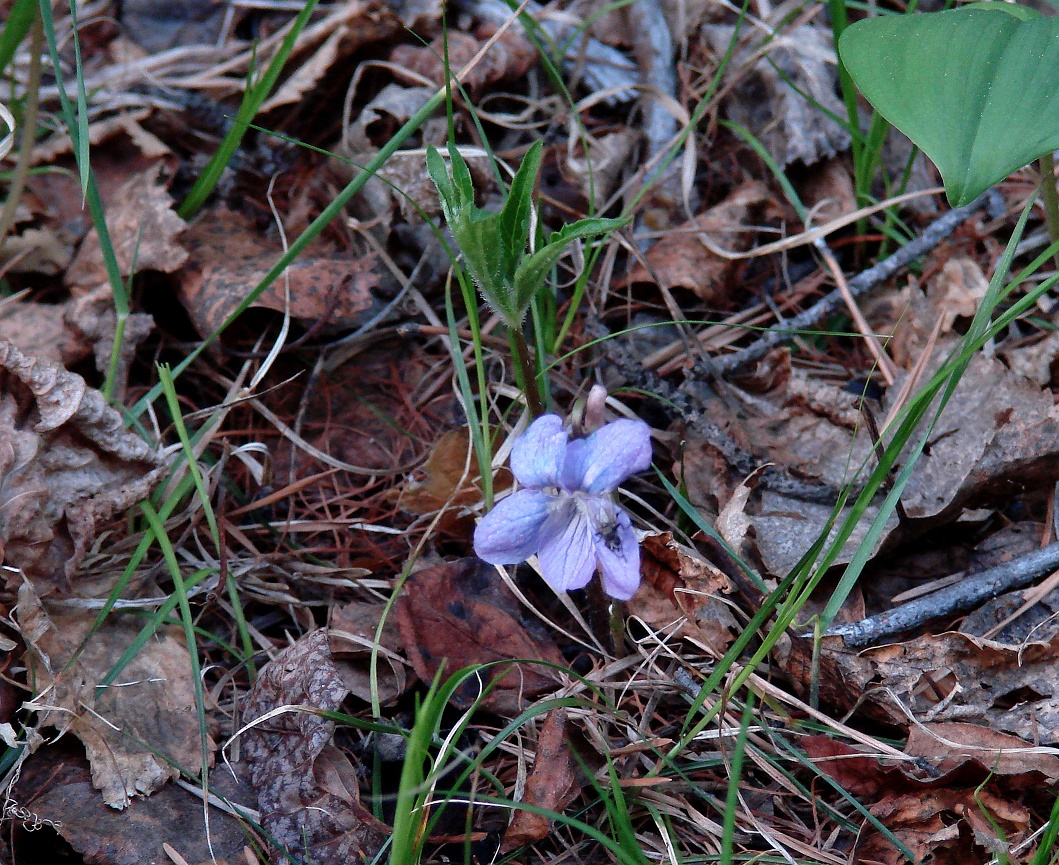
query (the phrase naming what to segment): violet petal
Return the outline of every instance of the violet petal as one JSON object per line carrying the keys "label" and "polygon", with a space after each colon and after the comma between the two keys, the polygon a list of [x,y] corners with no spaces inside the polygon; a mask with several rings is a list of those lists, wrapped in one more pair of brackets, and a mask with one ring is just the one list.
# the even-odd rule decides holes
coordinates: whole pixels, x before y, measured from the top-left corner
{"label": "violet petal", "polygon": [[562,508],[553,512],[540,534],[540,547],[538,554],[542,577],[556,590],[564,592],[585,587],[594,573],[596,561],[595,549],[592,540],[592,531],[588,518],[572,499],[568,499]]}
{"label": "violet petal", "polygon": [[563,467],[563,481],[567,482],[575,477],[579,478],[579,488],[591,494],[597,494],[612,490],[628,478],[650,467],[652,452],[649,427],[642,420],[620,419],[605,425],[585,439],[583,446],[575,450],[568,449],[566,462]]}
{"label": "violet petal", "polygon": [[526,487],[539,488],[559,485],[559,479],[567,444],[568,435],[559,416],[554,414],[546,414],[535,420],[515,442],[512,448],[510,463],[511,470],[521,485]]}
{"label": "violet petal", "polygon": [[599,563],[603,588],[607,595],[619,600],[627,600],[634,595],[641,581],[640,564],[640,547],[629,518],[625,511],[616,507],[616,524],[610,533],[606,536],[594,532],[593,539],[597,558]]}
{"label": "violet petal", "polygon": [[516,564],[524,561],[538,551],[542,529],[556,501],[556,497],[530,488],[518,491],[499,502],[482,520],[474,531],[474,549],[479,558],[491,564]]}

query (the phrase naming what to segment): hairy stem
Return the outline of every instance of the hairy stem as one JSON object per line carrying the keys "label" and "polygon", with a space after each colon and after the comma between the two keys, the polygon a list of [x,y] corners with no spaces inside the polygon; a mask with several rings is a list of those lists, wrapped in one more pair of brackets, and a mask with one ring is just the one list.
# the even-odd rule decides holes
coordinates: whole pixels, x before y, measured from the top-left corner
{"label": "hairy stem", "polygon": [[532,418],[536,418],[544,414],[544,407],[537,384],[536,375],[530,350],[524,335],[519,328],[509,327],[509,331],[517,377],[522,378],[519,383],[523,390]]}

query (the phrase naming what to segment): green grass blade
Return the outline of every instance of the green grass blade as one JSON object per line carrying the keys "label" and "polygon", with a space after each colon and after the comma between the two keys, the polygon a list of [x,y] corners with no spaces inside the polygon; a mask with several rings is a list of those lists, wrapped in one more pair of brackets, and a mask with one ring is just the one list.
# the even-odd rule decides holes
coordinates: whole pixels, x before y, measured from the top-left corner
{"label": "green grass blade", "polygon": [[301,10],[261,79],[246,90],[233,123],[212,158],[176,212],[185,220],[189,219],[196,213],[212,192],[246,133],[252,120],[272,90],[293,50],[295,44],[316,8],[318,0],[307,0]]}
{"label": "green grass blade", "polygon": [[0,33],[0,74],[4,71],[11,62],[19,46],[23,42],[31,27],[38,8],[38,0],[15,0]]}
{"label": "green grass blade", "polygon": [[169,410],[172,422],[182,446],[189,473],[195,486],[215,546],[219,549],[220,543],[219,532],[208,489],[200,471],[194,449],[184,422],[169,364],[157,364],[157,370],[159,379]]}

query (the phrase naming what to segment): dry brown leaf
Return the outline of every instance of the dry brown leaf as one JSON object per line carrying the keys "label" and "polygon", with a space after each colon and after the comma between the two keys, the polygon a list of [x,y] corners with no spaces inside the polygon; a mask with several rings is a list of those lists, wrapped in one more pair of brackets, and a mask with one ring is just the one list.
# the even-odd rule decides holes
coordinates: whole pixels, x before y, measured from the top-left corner
{"label": "dry brown leaf", "polygon": [[[170,784],[146,799],[136,799],[121,813],[104,805],[93,787],[88,762],[63,740],[42,749],[24,764],[17,784],[11,794],[14,801],[51,825],[91,865],[139,865],[171,862],[162,849],[165,842],[180,850],[188,863],[233,864],[244,861],[241,855],[249,830],[237,819],[219,808],[210,809],[208,841],[201,800],[177,785]],[[253,794],[246,785],[235,782],[227,765],[211,771],[209,786],[211,793],[248,808],[253,808]],[[59,861],[57,856],[46,861]]]}
{"label": "dry brown leaf", "polygon": [[28,580],[19,589],[16,617],[27,646],[27,661],[40,727],[53,726],[63,733],[72,732],[84,745],[92,770],[92,781],[107,805],[123,810],[134,796],[150,795],[179,774],[178,766],[194,773],[202,764],[200,730],[188,647],[179,628],[160,628],[123,670],[118,681],[98,693],[96,689],[144,625],[138,618],[112,613],[68,669],[64,669],[95,620],[95,612],[64,613],[46,610]]}
{"label": "dry brown leaf", "polygon": [[41,596],[70,581],[102,521],[147,497],[164,472],[162,457],[143,440],[124,428],[121,416],[108,405],[100,393],[88,387],[82,378],[55,365],[26,356],[9,343],[0,341],[0,557],[32,578]]}
{"label": "dry brown leaf", "polygon": [[[641,136],[636,130],[623,127],[614,130],[571,139],[570,144],[579,155],[575,156],[568,150],[559,164],[562,175],[568,175],[578,187],[585,202],[592,201],[594,211],[602,208],[616,189],[623,176],[630,169],[630,161]],[[542,177],[542,195],[548,185]],[[588,158],[584,155],[583,147],[587,142]]]}
{"label": "dry brown leaf", "polygon": [[[930,862],[939,865],[965,865],[969,862],[986,862],[989,856],[1018,842],[1029,825],[1029,813],[1026,808],[995,795],[986,789],[972,790],[941,790],[889,796],[872,807],[871,812],[914,854],[916,862]],[[858,851],[858,861],[906,863],[907,859],[895,849],[885,837],[870,829]],[[996,834],[998,826],[1004,840]]]}
{"label": "dry brown leaf", "polygon": [[[174,202],[159,179],[163,164],[159,162],[146,170],[130,177],[121,187],[107,208],[107,227],[121,274],[125,276],[147,270],[171,273],[183,266],[189,254],[176,240],[186,225],[173,209]],[[98,235],[94,230],[87,235],[65,275],[66,284],[77,286],[96,286],[108,282]]]}
{"label": "dry brown leaf", "polygon": [[267,112],[275,108],[297,102],[305,97],[333,67],[335,63],[346,57],[363,45],[389,38],[400,29],[399,23],[386,4],[366,2],[348,2],[341,10],[341,17],[334,16],[326,37],[312,55],[296,69],[262,105],[261,112]]}
{"label": "dry brown leaf", "polygon": [[[140,121],[147,119],[152,113],[152,109],[136,109],[103,118],[88,125],[89,144],[97,146],[123,133],[140,154],[152,161],[163,156],[171,155],[171,149],[154,135],[148,132],[140,125]],[[72,153],[73,148],[69,134],[59,134],[34,147],[31,162],[35,165],[51,163],[61,156]]]}
{"label": "dry brown leaf", "polygon": [[155,53],[182,46],[216,44],[225,22],[227,7],[212,0],[184,0],[177,4],[169,3],[164,0],[124,0],[120,7],[120,20],[127,35],[148,52]]}
{"label": "dry brown leaf", "polygon": [[975,261],[967,256],[958,256],[946,260],[939,275],[934,279],[928,292],[928,298],[942,314],[941,333],[950,333],[956,319],[962,317],[970,319],[976,314],[979,306],[989,287],[989,281]]}
{"label": "dry brown leaf", "polygon": [[[536,50],[524,36],[508,30],[499,37],[462,82],[472,94],[480,93],[484,88],[502,81],[523,77],[536,64],[538,57]],[[428,46],[399,45],[392,50],[389,60],[394,64],[426,78],[439,87],[444,83],[446,72],[444,60],[446,47],[440,36]],[[447,33],[448,60],[451,69],[460,70],[474,57],[494,30],[482,29],[479,33],[480,39],[457,30]],[[423,84],[421,79],[408,76],[408,84]]]}
{"label": "dry brown leaf", "polygon": [[[971,360],[919,458],[900,499],[909,518],[929,526],[957,519],[964,509],[1007,498],[1009,492],[1048,484],[1059,470],[1059,412],[1049,392],[1010,370],[997,359],[978,353]],[[764,462],[773,463],[834,493],[850,482],[861,467],[872,468],[876,462],[867,423],[857,406],[860,397],[805,370],[795,368],[773,378],[773,386],[766,393],[748,393],[729,387],[726,400],[714,395],[705,401],[705,414],[738,445]],[[833,507],[765,489],[749,508],[760,557],[770,574],[786,575],[815,541],[832,517]],[[692,501],[724,507],[740,478],[707,442],[690,438],[687,449],[687,484]],[[868,508],[835,563],[848,562],[879,510],[874,504]],[[902,373],[882,404],[866,402],[880,423],[908,373]],[[927,382],[953,347],[952,337],[938,346],[922,379]],[[900,472],[909,452],[934,416],[929,412],[894,468]],[[878,552],[899,522],[893,513],[873,552]],[[775,351],[767,360],[774,365],[787,365],[787,353]],[[837,526],[846,516],[848,509],[838,516]]]}
{"label": "dry brown leaf", "polygon": [[[469,534],[473,526],[470,516],[465,509],[482,501],[478,463],[470,448],[467,427],[446,432],[434,445],[424,465],[408,478],[402,486],[395,491],[397,506],[407,513],[418,515],[434,513],[445,507],[450,507],[439,523],[439,529]],[[493,484],[494,494],[505,490],[511,485],[511,474],[503,467],[494,477]]]}
{"label": "dry brown leaf", "polygon": [[417,475],[410,476],[399,492],[397,505],[407,513],[418,515],[435,512],[447,505],[454,507],[474,504],[482,500],[482,495],[476,484],[479,478],[476,459],[471,448],[467,428],[463,427],[445,433],[433,446],[425,464]]}
{"label": "dry brown leaf", "polygon": [[856,211],[858,207],[852,177],[845,161],[841,159],[828,159],[810,168],[799,186],[800,196],[804,205],[811,212],[811,222],[813,226],[819,226],[841,218]]}
{"label": "dry brown leaf", "polygon": [[653,628],[684,637],[720,657],[731,643],[738,630],[738,623],[727,606],[718,595],[732,591],[727,577],[699,554],[675,541],[670,532],[647,536],[642,543],[642,582],[637,592],[627,603],[627,611]]}
{"label": "dry brown leaf", "polygon": [[67,309],[66,305],[36,303],[29,301],[0,304],[0,340],[6,340],[23,353],[37,358],[42,361],[62,366],[73,364],[82,360],[91,352],[91,348],[73,331],[67,326],[66,315]]}
{"label": "dry brown leaf", "polygon": [[[205,337],[219,327],[281,257],[282,248],[265,243],[243,215],[220,208],[204,214],[184,232],[183,242],[191,253],[188,265],[181,273],[180,298],[198,332]],[[359,258],[350,255],[316,251],[300,255],[286,272],[290,286],[290,313],[294,318],[314,320],[324,318],[334,327],[351,326],[375,308],[376,302],[372,292],[381,283],[373,257]],[[283,312],[285,306],[285,278],[281,275],[252,305]]]}
{"label": "dry brown leaf", "polygon": [[909,755],[926,758],[939,772],[949,773],[969,762],[978,763],[984,771],[1000,775],[1017,775],[1035,773],[1042,775],[1048,784],[1054,784],[1059,778],[1059,756],[1030,750],[1031,744],[1019,738],[982,725],[959,722],[942,722],[912,726],[904,751]]}
{"label": "dry brown leaf", "polygon": [[[0,340],[8,340],[22,353],[46,362],[68,367],[94,354],[97,369],[103,374],[109,371],[117,318],[109,286],[103,285],[83,296],[73,298],[62,304],[45,304],[28,301],[0,304]],[[128,369],[138,347],[154,328],[154,320],[149,314],[131,313],[126,318],[114,381],[114,394],[119,400],[124,391]]]}
{"label": "dry brown leaf", "polygon": [[[560,813],[573,801],[580,789],[576,759],[566,739],[566,710],[561,708],[547,712],[538,736],[534,765],[527,779],[523,803]],[[544,815],[516,808],[512,821],[505,832],[500,849],[502,853],[543,840],[549,833],[551,821]]]}
{"label": "dry brown leaf", "polygon": [[[242,736],[242,755],[257,796],[263,829],[297,862],[312,862],[316,865],[352,865],[373,860],[387,840],[388,829],[361,805],[355,772],[346,755],[331,744],[336,723],[317,714],[314,710],[337,711],[348,691],[333,662],[327,632],[322,630],[309,634],[280,653],[262,671],[243,708],[243,724],[254,724]],[[282,711],[266,720],[259,720],[278,708]]]}
{"label": "dry brown leaf", "polygon": [[[563,659],[552,639],[533,622],[523,622],[516,599],[498,577],[494,569],[475,558],[467,558],[424,569],[409,576],[396,607],[397,622],[405,648],[420,679],[429,685],[443,665],[447,675],[472,665],[514,660],[543,661],[563,667]],[[558,676],[551,668],[533,662],[512,665],[498,664],[482,671],[481,677],[469,677],[453,695],[454,704],[467,708],[478,698],[480,689],[488,688],[480,706],[497,714],[514,715],[527,705],[527,701],[557,688]]]}
{"label": "dry brown leaf", "polygon": [[[1013,755],[999,749],[1026,746],[1025,742],[970,724],[929,725],[935,733],[966,742],[968,746],[981,745],[986,762],[950,751],[936,749],[937,740],[921,730],[913,732],[907,751],[912,756],[930,756],[935,766],[934,773],[923,776],[923,761],[884,765],[877,756],[822,734],[799,739],[799,744],[818,769],[861,800],[907,846],[918,855],[915,862],[926,856],[940,857],[929,861],[963,862],[982,861],[981,852],[970,853],[973,844],[995,852],[998,838],[994,827],[981,811],[983,806],[1008,835],[1027,830],[1030,812],[1023,806],[999,794],[1002,785],[992,782],[992,776],[1017,775],[1007,781],[1017,789],[1020,785],[1050,781],[1059,758],[1042,755]],[[884,837],[869,828],[855,861],[906,863]]]}
{"label": "dry brown leaf", "polygon": [[[429,177],[421,151],[396,151],[364,186],[352,203],[354,212],[362,221],[371,222],[381,218],[383,224],[388,224],[395,205],[411,225],[420,225],[425,217],[439,216],[441,211],[436,189]],[[392,82],[382,89],[360,112],[344,133],[338,153],[349,161],[335,160],[334,167],[344,180],[351,179],[354,172],[353,166],[367,164],[378,152],[378,147],[387,140],[434,95],[435,89],[431,87],[406,87]],[[468,161],[476,182],[492,183],[492,178],[482,174],[477,164],[485,161],[479,157],[473,157]]]}
{"label": "dry brown leaf", "polygon": [[[331,609],[331,619],[328,629],[331,640],[332,660],[342,679],[351,694],[366,702],[371,702],[370,660],[378,626],[386,605],[362,602],[351,602]],[[389,705],[404,693],[407,685],[406,664],[398,654],[401,647],[396,626],[391,615],[384,625],[379,643],[377,674],[378,699],[382,705]]]}
{"label": "dry brown leaf", "polygon": [[770,194],[766,185],[758,181],[750,181],[738,187],[722,202],[690,221],[684,223],[656,243],[646,254],[644,263],[638,263],[626,278],[628,283],[655,283],[666,289],[678,287],[689,289],[705,300],[723,298],[727,291],[727,283],[734,271],[735,263],[711,252],[698,238],[699,231],[708,236],[711,241],[729,249],[741,250],[748,249],[753,240],[753,232],[749,230],[754,214],[768,199]]}
{"label": "dry brown leaf", "polygon": [[[849,147],[850,135],[833,117],[845,117],[845,109],[836,94],[836,60],[830,31],[823,27],[807,24],[783,32],[765,28],[752,39],[741,43],[726,68],[726,79],[738,78],[738,83],[725,102],[725,110],[729,118],[750,130],[765,146],[781,167],[797,160],[809,166],[823,158],[830,158]],[[725,54],[736,30],[730,25],[705,25],[703,32],[718,58]],[[748,65],[752,67],[748,75],[745,70]],[[757,55],[762,48],[765,56]]]}
{"label": "dry brown leaf", "polygon": [[7,238],[3,246],[4,260],[10,273],[38,273],[48,275],[55,275],[66,270],[73,258],[73,247],[68,243],[63,241],[51,228],[28,228]]}
{"label": "dry brown leaf", "polygon": [[847,650],[839,637],[824,639],[822,655],[843,685],[829,690],[836,707],[851,708],[860,701],[860,708],[879,720],[901,726],[909,724],[908,712],[922,723],[955,722],[975,723],[1022,738],[1025,743],[1059,744],[1059,638],[1013,646],[957,632],[948,632],[868,649],[857,654]]}

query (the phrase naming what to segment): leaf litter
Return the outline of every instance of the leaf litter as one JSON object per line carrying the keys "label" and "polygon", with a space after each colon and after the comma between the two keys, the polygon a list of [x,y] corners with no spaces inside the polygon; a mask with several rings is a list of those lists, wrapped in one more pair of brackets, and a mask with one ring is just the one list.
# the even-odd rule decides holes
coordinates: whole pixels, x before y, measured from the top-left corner
{"label": "leaf litter", "polygon": [[[751,328],[787,327],[829,291],[835,276],[808,253],[805,232],[838,219],[819,236],[850,281],[874,259],[883,218],[851,229],[856,202],[830,32],[815,14],[756,8],[755,26],[736,35],[736,15],[718,3],[526,6],[536,24],[486,0],[459,3],[444,34],[440,4],[352,3],[321,7],[292,39],[290,59],[203,208],[186,214],[180,204],[232,125],[239,99],[287,38],[295,13],[281,4],[161,7],[145,1],[56,13],[61,45],[79,34],[89,143],[121,286],[110,286],[99,236],[83,206],[72,137],[49,120],[21,162],[32,167],[0,253],[0,535],[5,567],[5,713],[0,722],[13,857],[63,838],[88,862],[370,861],[382,852],[408,792],[394,774],[427,724],[429,792],[413,814],[423,861],[613,857],[616,843],[651,859],[772,855],[788,861],[1030,861],[1059,784],[1054,580],[1018,590],[856,651],[838,636],[808,637],[910,452],[909,444],[785,633],[768,638],[776,591],[821,534],[835,536],[880,452],[894,436],[893,420],[968,333],[1028,185],[1017,177],[1001,185],[990,217],[973,208],[934,236],[935,200],[908,201],[899,213],[912,233],[933,238],[913,271],[897,269],[858,302],[885,355],[873,358],[848,306],[828,301],[831,318],[760,347]],[[554,592],[539,563],[489,566],[470,556],[475,525],[514,488],[506,461],[526,426],[506,339],[485,307],[469,318],[451,275],[425,150],[445,145],[452,128],[482,208],[498,210],[512,171],[537,139],[545,142],[538,188],[543,229],[632,207],[629,227],[560,259],[546,301],[532,313],[553,412],[582,424],[592,383],[610,392],[598,422],[640,417],[652,426],[654,466],[692,506],[685,512],[650,473],[625,480],[619,497],[641,544],[640,589],[622,606],[602,607],[592,591]],[[973,355],[864,564],[833,619],[847,624],[1022,558],[1056,539],[1055,327],[1044,299]],[[465,69],[452,109],[426,118],[233,327],[215,334],[293,242],[445,83],[445,52],[452,70]],[[36,63],[26,41],[16,52],[0,100],[23,100]],[[432,685],[476,667],[433,722],[421,708]],[[650,189],[650,164],[694,115],[694,129]],[[158,361],[178,370],[174,403],[157,397]],[[44,111],[59,116],[58,83],[47,73],[38,91]],[[558,60],[573,104],[543,69]],[[719,87],[711,79],[735,38]],[[895,141],[891,180],[904,169]],[[208,337],[205,354],[179,366]]]}

